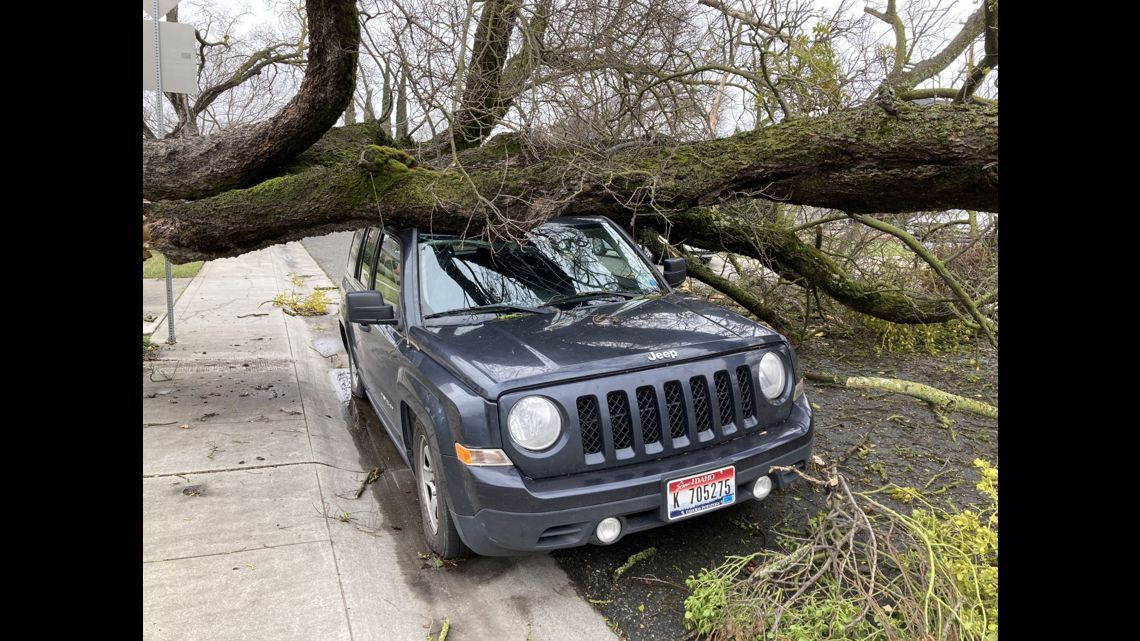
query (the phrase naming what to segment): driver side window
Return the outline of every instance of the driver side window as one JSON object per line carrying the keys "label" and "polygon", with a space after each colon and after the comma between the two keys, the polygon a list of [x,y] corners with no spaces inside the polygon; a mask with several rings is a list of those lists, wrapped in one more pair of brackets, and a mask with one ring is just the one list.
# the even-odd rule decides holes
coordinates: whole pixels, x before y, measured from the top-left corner
{"label": "driver side window", "polygon": [[378,228],[373,227],[368,229],[365,237],[364,242],[359,273],[359,279],[364,288],[368,289],[372,289],[373,266],[375,262],[378,241],[381,234]]}
{"label": "driver side window", "polygon": [[378,291],[383,295],[385,302],[389,303],[398,311],[399,306],[401,275],[401,258],[399,236],[389,231],[384,233],[380,244],[378,260],[376,264],[374,289]]}

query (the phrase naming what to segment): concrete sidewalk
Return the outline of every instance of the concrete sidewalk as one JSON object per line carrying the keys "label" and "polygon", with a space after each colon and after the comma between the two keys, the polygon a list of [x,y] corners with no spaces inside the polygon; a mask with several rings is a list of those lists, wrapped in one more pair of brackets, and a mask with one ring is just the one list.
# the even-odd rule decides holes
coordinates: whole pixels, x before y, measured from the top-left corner
{"label": "concrete sidewalk", "polygon": [[[437,568],[426,553],[412,479],[366,403],[350,402],[334,304],[326,317],[291,317],[263,302],[290,288],[289,272],[302,276],[308,288],[333,285],[299,243],[289,243],[235,258],[207,262],[176,303],[177,346],[162,345],[158,360],[143,363],[143,531],[144,638],[155,640],[421,640],[450,620],[449,641],[615,639],[600,615],[576,593],[568,578],[548,555],[509,559],[478,557]],[[369,469],[383,469],[379,479],[356,498]],[[165,337],[165,324],[154,329]]]}

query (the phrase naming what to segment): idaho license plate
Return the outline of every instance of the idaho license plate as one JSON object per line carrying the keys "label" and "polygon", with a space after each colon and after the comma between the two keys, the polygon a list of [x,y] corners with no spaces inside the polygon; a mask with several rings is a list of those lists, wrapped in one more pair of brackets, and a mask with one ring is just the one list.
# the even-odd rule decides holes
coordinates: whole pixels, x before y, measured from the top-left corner
{"label": "idaho license plate", "polygon": [[719,508],[734,503],[736,494],[735,489],[735,469],[732,465],[725,467],[673,480],[667,481],[666,496],[667,517],[670,521]]}

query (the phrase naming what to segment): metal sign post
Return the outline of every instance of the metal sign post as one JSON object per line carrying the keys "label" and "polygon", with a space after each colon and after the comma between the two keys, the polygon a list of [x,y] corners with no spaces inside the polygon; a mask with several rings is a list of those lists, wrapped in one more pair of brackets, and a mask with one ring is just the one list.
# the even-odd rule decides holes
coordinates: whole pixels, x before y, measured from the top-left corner
{"label": "metal sign post", "polygon": [[[159,0],[153,0],[152,9],[154,40],[154,49],[156,77],[156,114],[157,126],[156,137],[161,140],[165,134],[163,118],[162,91],[161,36],[159,6]],[[172,282],[172,265],[169,259],[164,256],[166,289],[168,337],[167,344],[172,345],[176,343],[174,323],[173,289]]]}
{"label": "metal sign post", "polygon": [[[173,77],[170,92],[197,94],[196,69],[194,62],[194,47],[195,31],[192,26],[173,23],[162,24],[159,18],[170,12],[180,0],[143,0],[144,11],[149,10],[152,19],[154,80],[156,115],[156,139],[162,139],[165,135],[163,112],[163,87],[162,33],[166,32],[171,38],[168,47],[174,59],[169,65]],[[164,256],[167,306],[168,344],[175,344],[174,302],[172,276],[172,262]],[[146,21],[144,20],[143,38],[144,42],[144,71],[143,75],[144,89],[152,89],[147,72],[148,62]]]}

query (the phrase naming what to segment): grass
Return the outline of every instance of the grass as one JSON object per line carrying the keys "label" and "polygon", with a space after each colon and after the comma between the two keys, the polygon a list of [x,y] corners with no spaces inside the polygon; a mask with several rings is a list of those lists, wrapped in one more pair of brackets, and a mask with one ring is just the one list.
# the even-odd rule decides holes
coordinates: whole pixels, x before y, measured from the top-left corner
{"label": "grass", "polygon": [[[164,257],[158,252],[152,250],[150,258],[143,262],[143,278],[165,278]],[[195,276],[199,271],[203,265],[203,261],[196,261],[188,263],[172,265],[172,278],[187,278]]]}
{"label": "grass", "polygon": [[302,279],[294,273],[289,274],[292,285],[292,291],[279,293],[270,301],[274,307],[281,307],[286,314],[294,316],[312,316],[323,315],[327,313],[327,305],[331,302],[325,290],[330,288],[315,288],[309,295],[301,295],[297,289],[305,286]]}

